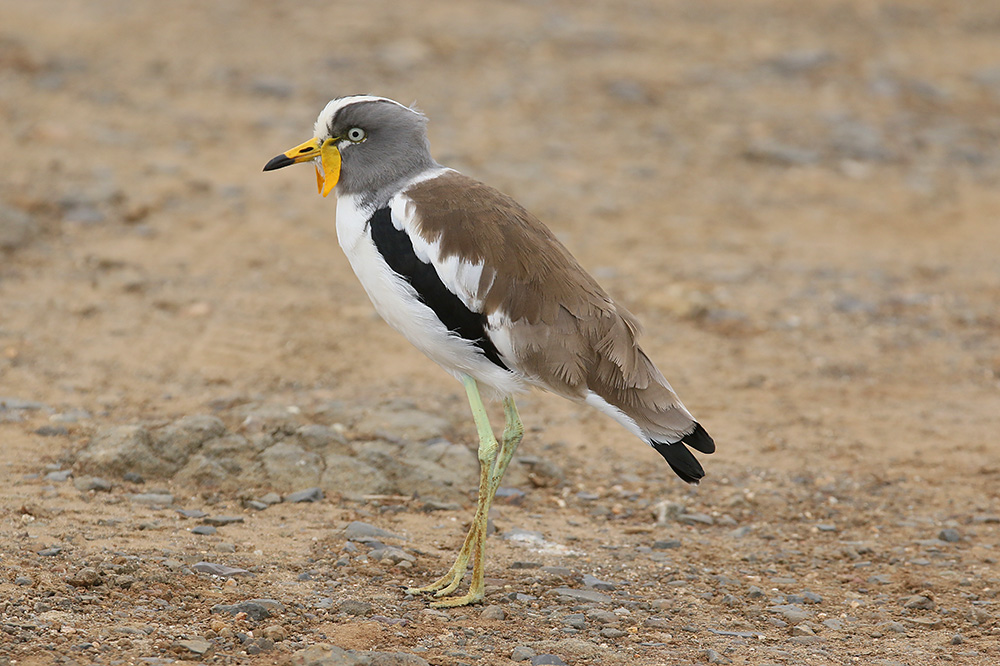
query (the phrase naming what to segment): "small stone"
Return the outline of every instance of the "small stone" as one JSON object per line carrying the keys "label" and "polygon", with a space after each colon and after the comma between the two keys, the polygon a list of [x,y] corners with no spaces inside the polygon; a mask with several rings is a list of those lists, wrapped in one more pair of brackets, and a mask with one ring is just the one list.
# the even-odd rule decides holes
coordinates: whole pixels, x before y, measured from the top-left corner
{"label": "small stone", "polygon": [[375,560],[387,562],[396,565],[404,563],[411,563],[415,562],[415,557],[404,550],[393,546],[390,546],[374,550],[369,553],[369,557]]}
{"label": "small stone", "polygon": [[256,511],[263,511],[267,509],[270,505],[260,501],[254,500],[249,500],[245,502],[245,506],[250,509]]}
{"label": "small stone", "polygon": [[191,531],[192,534],[203,535],[214,535],[218,532],[217,528],[210,525],[199,525],[192,528]]}
{"label": "small stone", "polygon": [[601,580],[589,574],[583,574],[582,582],[585,587],[595,589],[606,591],[612,591],[616,589],[616,586],[612,583]]}
{"label": "small stone", "polygon": [[669,539],[654,541],[652,548],[656,550],[663,550],[679,548],[682,546],[682,542],[678,539]]}
{"label": "small stone", "polygon": [[486,620],[491,620],[502,621],[506,619],[506,612],[500,606],[494,605],[490,605],[483,609],[480,615],[481,619]]}
{"label": "small stone", "polygon": [[69,431],[65,426],[43,425],[36,429],[34,433],[40,436],[46,437],[61,436],[68,435]]}
{"label": "small stone", "polygon": [[75,575],[67,579],[67,583],[75,587],[91,587],[100,584],[101,580],[100,576],[97,570],[90,567],[86,567],[77,572]]}
{"label": "small stone", "polygon": [[49,472],[44,476],[45,480],[58,483],[64,482],[72,476],[72,470],[61,470]]}
{"label": "small stone", "polygon": [[297,491],[286,496],[285,501],[289,503],[318,502],[324,498],[324,494],[321,488],[315,487]]}
{"label": "small stone", "polygon": [[815,593],[808,590],[804,590],[801,595],[804,603],[811,604],[817,604],[822,603],[823,599],[820,595]]}
{"label": "small stone", "polygon": [[48,547],[37,552],[38,555],[48,557],[55,556],[62,552],[62,548],[58,546]]}
{"label": "small stone", "polygon": [[814,613],[805,610],[794,604],[783,604],[769,607],[767,610],[771,612],[782,616],[788,622],[793,624],[798,624],[812,617]]}
{"label": "small stone", "polygon": [[558,656],[553,654],[541,654],[530,657],[530,662],[531,666],[567,666],[565,662]]}
{"label": "small stone", "polygon": [[85,492],[91,491],[100,492],[109,492],[113,487],[111,483],[103,478],[91,476],[82,476],[74,479],[73,484],[76,489]]}
{"label": "small stone", "polygon": [[762,598],[766,596],[763,590],[757,586],[753,585],[748,588],[747,596],[752,599],[757,599]]}
{"label": "small stone", "polygon": [[268,618],[274,613],[284,612],[284,605],[276,600],[270,599],[253,599],[230,605],[222,604],[217,604],[210,609],[212,613],[226,614],[234,616],[244,613],[253,620],[258,621]]}
{"label": "small stone", "polygon": [[591,609],[585,612],[587,619],[602,624],[616,624],[621,620],[615,613],[601,609]]}
{"label": "small stone", "polygon": [[955,645],[959,645],[964,643],[966,638],[961,634],[956,634],[950,639],[950,644]]}
{"label": "small stone", "polygon": [[241,516],[211,516],[203,518],[203,522],[208,525],[217,526],[222,526],[237,523],[243,523],[245,519]]}
{"label": "small stone", "polygon": [[730,659],[712,649],[707,649],[704,653],[707,662],[715,664],[730,664],[734,662]]}
{"label": "small stone", "polygon": [[14,581],[15,584],[21,586],[29,586],[33,584],[33,580],[29,577],[25,576],[17,576]]}
{"label": "small stone", "polygon": [[602,637],[609,638],[619,638],[627,635],[627,632],[613,627],[606,627],[601,629],[599,633]]}
{"label": "small stone", "polygon": [[245,569],[237,567],[232,567],[220,564],[201,561],[191,566],[191,569],[195,571],[223,577],[230,577],[245,574],[250,575],[249,571]]}
{"label": "small stone", "polygon": [[811,626],[807,623],[803,622],[793,627],[791,632],[793,636],[814,636],[815,632]]}
{"label": "small stone", "polygon": [[207,515],[206,512],[196,509],[177,509],[177,513],[183,517],[188,518],[192,518],[196,519],[205,517]]}
{"label": "small stone", "polygon": [[890,631],[896,633],[905,633],[906,629],[904,625],[898,622],[890,622],[885,625],[885,631]]}
{"label": "small stone", "polygon": [[712,525],[716,522],[713,517],[707,514],[701,513],[683,513],[677,517],[677,521],[686,524],[693,524]]}
{"label": "small stone", "polygon": [[370,524],[359,521],[353,521],[345,528],[343,536],[349,540],[361,540],[365,537],[384,538],[402,539],[402,537],[382,529]]}
{"label": "small stone", "polygon": [[572,614],[562,618],[562,624],[577,629],[584,629],[586,626],[586,617],[582,614]]}
{"label": "small stone", "polygon": [[942,620],[938,618],[906,618],[906,622],[918,628],[931,629],[939,629],[942,624]]}
{"label": "small stone", "polygon": [[196,637],[191,639],[177,641],[170,646],[175,652],[182,653],[189,652],[201,656],[207,655],[213,649],[213,643],[202,637]]}
{"label": "small stone", "polygon": [[823,626],[829,629],[840,631],[844,629],[844,624],[842,620],[835,618],[829,618],[822,622]]}
{"label": "small stone", "polygon": [[940,531],[938,537],[941,540],[950,543],[958,543],[961,539],[961,534],[957,529],[951,528],[945,528]]}
{"label": "small stone", "polygon": [[265,627],[262,633],[263,637],[275,642],[283,641],[287,636],[287,631],[281,625],[270,625]]}
{"label": "small stone", "polygon": [[350,615],[359,616],[363,616],[370,615],[373,610],[373,605],[369,602],[352,599],[344,599],[338,605],[338,611],[346,613]]}
{"label": "small stone", "polygon": [[259,498],[260,502],[268,505],[272,505],[277,504],[282,502],[282,497],[277,493],[273,492],[269,492]]}
{"label": "small stone", "polygon": [[536,655],[535,651],[531,648],[527,646],[517,646],[513,648],[510,659],[516,662],[529,660]]}
{"label": "small stone", "polygon": [[921,595],[911,595],[903,598],[901,601],[904,607],[908,609],[914,609],[933,610],[936,606],[935,602],[927,596]]}
{"label": "small stone", "polygon": [[510,566],[511,569],[523,570],[524,569],[537,569],[541,567],[541,564],[536,562],[514,561]]}

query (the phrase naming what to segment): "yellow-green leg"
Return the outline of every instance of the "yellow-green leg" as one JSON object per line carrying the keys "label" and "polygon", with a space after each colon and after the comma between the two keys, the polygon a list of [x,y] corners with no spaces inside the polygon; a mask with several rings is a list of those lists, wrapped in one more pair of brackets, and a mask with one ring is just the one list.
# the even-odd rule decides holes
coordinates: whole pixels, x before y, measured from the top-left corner
{"label": "yellow-green leg", "polygon": [[513,399],[509,397],[504,399],[505,425],[502,441],[499,447],[494,435],[475,380],[465,375],[463,381],[476,424],[479,440],[480,482],[476,512],[466,538],[455,562],[451,568],[443,577],[424,587],[407,589],[408,594],[417,594],[433,592],[435,597],[445,597],[457,589],[465,575],[469,559],[473,558],[473,574],[469,592],[464,595],[447,598],[430,604],[437,608],[461,606],[483,601],[485,585],[485,544],[488,513],[497,489],[523,435],[523,429]]}

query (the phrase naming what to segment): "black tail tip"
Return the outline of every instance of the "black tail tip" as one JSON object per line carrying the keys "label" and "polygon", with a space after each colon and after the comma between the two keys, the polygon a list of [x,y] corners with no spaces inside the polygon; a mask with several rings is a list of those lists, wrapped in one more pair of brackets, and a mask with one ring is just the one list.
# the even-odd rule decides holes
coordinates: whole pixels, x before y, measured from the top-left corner
{"label": "black tail tip", "polygon": [[651,442],[654,449],[661,454],[674,472],[684,481],[691,484],[697,484],[705,475],[704,469],[687,447],[682,442],[670,443]]}
{"label": "black tail tip", "polygon": [[695,427],[693,431],[683,437],[680,441],[698,451],[707,454],[715,453],[716,447],[713,439],[699,423],[695,423]]}

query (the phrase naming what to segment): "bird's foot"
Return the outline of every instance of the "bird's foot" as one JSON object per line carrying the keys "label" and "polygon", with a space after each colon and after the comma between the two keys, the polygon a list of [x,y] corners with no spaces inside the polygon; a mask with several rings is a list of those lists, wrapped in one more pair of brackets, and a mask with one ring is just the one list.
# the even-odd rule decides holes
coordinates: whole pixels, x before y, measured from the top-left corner
{"label": "bird's foot", "polygon": [[480,590],[476,591],[470,590],[467,594],[459,596],[447,597],[441,600],[430,603],[429,606],[437,609],[458,607],[470,605],[483,602],[484,598],[484,591]]}
{"label": "bird's foot", "polygon": [[425,586],[419,587],[411,587],[406,589],[405,593],[411,595],[421,595],[433,593],[435,597],[445,596],[454,591],[461,583],[465,574],[465,566],[459,571],[453,568],[441,578]]}

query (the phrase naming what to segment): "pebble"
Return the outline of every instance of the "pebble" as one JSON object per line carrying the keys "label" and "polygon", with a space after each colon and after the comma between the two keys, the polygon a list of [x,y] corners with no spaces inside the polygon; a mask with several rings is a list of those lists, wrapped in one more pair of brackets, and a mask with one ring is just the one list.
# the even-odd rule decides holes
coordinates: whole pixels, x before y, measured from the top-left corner
{"label": "pebble", "polygon": [[481,619],[486,620],[493,620],[502,621],[506,619],[506,612],[500,606],[494,605],[490,605],[483,609],[480,615]]}
{"label": "pebble", "polygon": [[208,525],[199,525],[192,528],[191,531],[192,534],[203,535],[214,535],[219,531],[214,526]]}
{"label": "pebble", "polygon": [[562,660],[559,656],[552,654],[539,654],[529,658],[529,663],[533,666],[542,666],[546,665],[553,666],[567,666],[565,661]]}
{"label": "pebble", "polygon": [[515,646],[512,651],[510,659],[516,662],[529,660],[536,655],[535,651],[531,648],[527,646]]}
{"label": "pebble", "polygon": [[707,649],[704,653],[707,663],[726,664],[730,664],[734,662],[730,659],[712,649]]}
{"label": "pebble", "polygon": [[938,539],[945,542],[954,543],[961,541],[961,534],[957,529],[951,528],[946,528],[939,531]]}
{"label": "pebble", "polygon": [[935,602],[927,596],[921,595],[911,595],[903,598],[901,601],[904,607],[908,609],[914,609],[933,610],[936,606]]}
{"label": "pebble", "polygon": [[359,521],[352,521],[345,529],[343,535],[347,540],[361,540],[365,537],[403,539],[402,537],[373,525]]}
{"label": "pebble", "polygon": [[223,526],[236,523],[243,523],[245,519],[241,516],[212,516],[203,518],[203,523],[213,526]]}
{"label": "pebble", "polygon": [[321,488],[317,487],[312,487],[291,493],[285,497],[285,501],[289,503],[316,502],[320,501],[324,498],[324,494]]}
{"label": "pebble", "polygon": [[88,476],[82,476],[74,478],[73,484],[76,489],[85,492],[89,491],[102,492],[107,492],[111,491],[113,487],[110,482],[100,477]]}
{"label": "pebble", "polygon": [[279,613],[284,611],[284,606],[282,603],[272,599],[253,599],[230,605],[224,604],[217,604],[210,609],[212,613],[226,614],[234,616],[244,613],[253,620],[258,621],[268,618],[274,613]]}
{"label": "pebble", "polygon": [[669,539],[654,541],[651,548],[658,550],[663,550],[679,548],[681,547],[682,543],[679,539]]}
{"label": "pebble", "polygon": [[370,602],[352,599],[344,599],[338,605],[338,611],[346,613],[350,615],[359,616],[363,616],[370,615],[373,611],[373,606]]}
{"label": "pebble", "polygon": [[72,470],[61,470],[49,472],[44,476],[45,480],[53,482],[64,482],[72,476]]}
{"label": "pebble", "polygon": [[262,636],[275,642],[279,642],[287,638],[287,631],[281,625],[269,625],[263,629]]}
{"label": "pebble", "polygon": [[54,546],[52,547],[46,548],[38,551],[37,554],[41,556],[55,556],[62,552],[62,548],[58,546]]}
{"label": "pebble", "polygon": [[89,567],[85,567],[69,578],[67,579],[67,583],[75,587],[92,587],[98,585],[102,582],[101,577],[96,569]]}
{"label": "pebble", "polygon": [[616,585],[610,582],[604,581],[589,574],[585,574],[582,578],[582,582],[585,587],[590,588],[607,591],[612,591],[616,589]]}
{"label": "pebble", "polygon": [[602,637],[609,638],[619,638],[627,635],[627,632],[613,627],[606,627],[601,629],[599,633]]}
{"label": "pebble", "polygon": [[394,564],[411,563],[415,562],[415,557],[402,549],[391,546],[387,546],[382,548],[378,548],[369,552],[369,558],[379,561],[385,561]]}
{"label": "pebble", "polygon": [[251,573],[247,570],[242,568],[230,566],[202,561],[191,566],[191,569],[195,571],[223,577],[229,577]]}
{"label": "pebble", "polygon": [[213,648],[213,643],[202,637],[195,637],[195,638],[177,641],[172,644],[173,651],[182,653],[189,652],[201,656],[207,655]]}
{"label": "pebble", "polygon": [[537,569],[543,566],[539,563],[535,562],[518,561],[514,561],[510,566],[511,569],[519,570],[530,569]]}
{"label": "pebble", "polygon": [[63,426],[43,425],[33,431],[37,435],[45,437],[64,436],[69,434],[69,430]]}
{"label": "pebble", "polygon": [[815,632],[811,626],[807,623],[803,622],[793,627],[791,632],[793,636],[814,636]]}
{"label": "pebble", "polygon": [[181,508],[176,510],[178,514],[182,516],[182,517],[196,519],[206,517],[207,513],[201,510],[195,509],[185,509]]}
{"label": "pebble", "polygon": [[768,611],[782,616],[788,622],[794,625],[812,617],[813,612],[805,610],[794,604],[782,604],[768,607]]}
{"label": "pebble", "polygon": [[617,624],[620,620],[619,616],[612,612],[601,609],[590,609],[586,611],[587,619],[603,624]]}
{"label": "pebble", "polygon": [[259,498],[260,502],[267,505],[274,505],[282,502],[282,496],[275,492],[269,492]]}
{"label": "pebble", "polygon": [[562,624],[577,629],[584,629],[586,626],[586,619],[584,615],[580,613],[565,616],[562,620]]}

